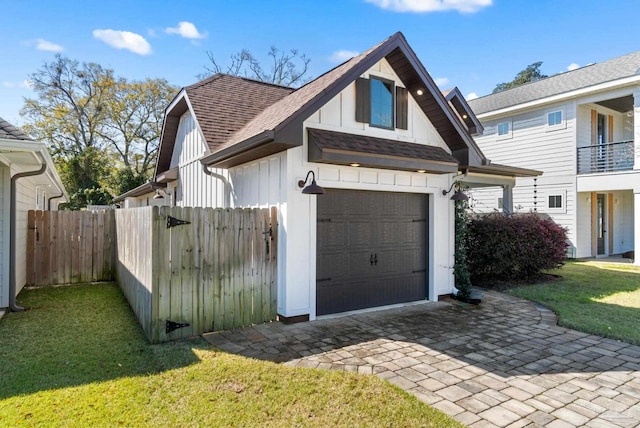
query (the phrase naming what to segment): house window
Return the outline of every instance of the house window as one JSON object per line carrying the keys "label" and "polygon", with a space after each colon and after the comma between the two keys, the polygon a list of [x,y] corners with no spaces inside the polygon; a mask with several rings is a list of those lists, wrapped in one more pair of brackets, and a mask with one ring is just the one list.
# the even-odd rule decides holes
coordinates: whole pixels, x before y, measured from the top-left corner
{"label": "house window", "polygon": [[510,135],[511,131],[511,123],[509,122],[500,122],[502,123],[498,123],[497,130],[498,128],[498,136],[506,136]]}
{"label": "house window", "polygon": [[551,112],[547,114],[547,124],[549,127],[562,125],[563,120],[562,115],[562,111],[554,111],[556,112]]}
{"label": "house window", "polygon": [[370,125],[385,128],[393,129],[393,82],[376,78],[371,78],[371,112]]}
{"label": "house window", "polygon": [[497,206],[498,210],[503,210],[504,206],[503,197],[498,197],[497,200]]}
{"label": "house window", "polygon": [[549,195],[548,198],[548,208],[551,209],[562,209],[563,207],[562,195]]}
{"label": "house window", "polygon": [[371,76],[371,79],[361,78],[356,79],[356,121],[369,124],[370,126],[387,129],[408,129],[408,92],[406,88],[396,87],[393,81],[377,77]]}

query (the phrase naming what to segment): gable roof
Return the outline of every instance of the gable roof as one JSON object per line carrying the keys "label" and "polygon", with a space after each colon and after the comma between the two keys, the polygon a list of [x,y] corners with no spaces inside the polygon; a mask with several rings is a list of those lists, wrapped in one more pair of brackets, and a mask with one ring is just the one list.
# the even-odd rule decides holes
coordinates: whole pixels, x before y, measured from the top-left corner
{"label": "gable roof", "polygon": [[[226,167],[232,166],[291,147],[302,145],[303,133],[303,121],[378,62],[385,57],[408,90],[442,137],[460,163],[464,164],[486,164],[486,159],[407,42],[402,33],[398,32],[389,38],[361,54],[347,61],[300,88],[268,107],[230,137],[227,142],[200,161],[204,164]],[[415,95],[418,89],[422,90],[422,95]]]}
{"label": "gable roof", "polygon": [[24,132],[7,121],[0,117],[0,139],[11,140],[33,140],[27,136]]}
{"label": "gable roof", "polygon": [[497,93],[477,98],[468,102],[473,111],[478,115],[546,98],[552,96],[567,93],[596,85],[631,77],[640,77],[640,51],[632,53],[603,62],[590,65],[571,71],[563,73]]}
{"label": "gable roof", "polygon": [[448,90],[444,91],[442,93],[458,115],[460,119],[465,125],[470,134],[475,135],[482,134],[484,128],[471,109],[461,92],[456,86]]}
{"label": "gable roof", "polygon": [[229,141],[230,137],[266,108],[294,91],[294,89],[241,77],[228,75],[219,73],[182,89],[166,110],[156,169],[157,174],[169,169],[172,154],[180,118],[189,108],[195,118],[211,153]]}

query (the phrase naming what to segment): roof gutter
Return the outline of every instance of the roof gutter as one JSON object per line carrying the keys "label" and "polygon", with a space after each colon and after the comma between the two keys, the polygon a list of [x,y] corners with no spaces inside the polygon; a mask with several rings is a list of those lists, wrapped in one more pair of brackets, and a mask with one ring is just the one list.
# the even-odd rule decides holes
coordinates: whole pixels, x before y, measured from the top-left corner
{"label": "roof gutter", "polygon": [[29,171],[18,173],[12,176],[10,182],[10,242],[9,265],[10,270],[9,283],[9,309],[13,312],[19,312],[24,311],[24,308],[17,306],[16,301],[17,280],[16,277],[16,230],[17,224],[16,201],[16,194],[17,180],[21,178],[35,176],[45,173],[47,168],[47,164],[41,153],[38,154],[42,163],[38,170]]}
{"label": "roof gutter", "polygon": [[269,142],[274,140],[275,134],[274,130],[266,130],[237,144],[232,145],[219,151],[210,154],[200,159],[200,162],[204,165],[208,165],[225,160]]}

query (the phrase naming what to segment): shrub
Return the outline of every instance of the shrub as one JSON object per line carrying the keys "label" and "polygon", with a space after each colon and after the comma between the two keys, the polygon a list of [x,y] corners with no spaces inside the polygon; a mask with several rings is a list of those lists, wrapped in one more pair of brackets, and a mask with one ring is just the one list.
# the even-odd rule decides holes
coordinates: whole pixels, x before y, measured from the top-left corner
{"label": "shrub", "polygon": [[473,283],[484,283],[494,280],[503,280],[524,279],[539,273],[543,270],[561,266],[565,257],[567,245],[566,229],[556,224],[550,219],[534,213],[522,214],[515,214],[507,216],[500,213],[494,213],[489,215],[475,218],[469,221],[467,235],[468,252],[467,254],[469,269]]}

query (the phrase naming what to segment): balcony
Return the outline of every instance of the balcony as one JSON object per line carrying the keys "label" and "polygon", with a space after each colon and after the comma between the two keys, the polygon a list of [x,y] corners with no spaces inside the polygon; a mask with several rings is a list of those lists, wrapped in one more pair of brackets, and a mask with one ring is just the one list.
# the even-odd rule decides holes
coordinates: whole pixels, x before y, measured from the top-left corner
{"label": "balcony", "polygon": [[634,140],[629,141],[615,142],[584,147],[577,148],[577,174],[603,173],[625,171],[633,170],[634,162]]}

